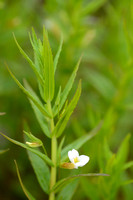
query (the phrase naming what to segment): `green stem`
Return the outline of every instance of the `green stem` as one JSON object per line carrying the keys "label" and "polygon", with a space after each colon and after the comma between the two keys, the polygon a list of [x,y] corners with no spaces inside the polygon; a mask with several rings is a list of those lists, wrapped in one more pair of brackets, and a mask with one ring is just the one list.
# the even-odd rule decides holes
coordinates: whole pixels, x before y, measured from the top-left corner
{"label": "green stem", "polygon": [[[55,136],[53,136],[51,140],[51,157],[53,164],[54,162],[54,167],[51,167],[51,173],[50,186],[50,190],[52,189],[56,182],[57,169],[56,167],[57,147],[57,140]],[[53,116],[50,120],[51,134],[54,129],[54,121]],[[55,193],[53,192],[51,192],[49,196],[49,200],[55,200]],[[51,103],[49,102],[48,102],[48,108],[52,115]]]}

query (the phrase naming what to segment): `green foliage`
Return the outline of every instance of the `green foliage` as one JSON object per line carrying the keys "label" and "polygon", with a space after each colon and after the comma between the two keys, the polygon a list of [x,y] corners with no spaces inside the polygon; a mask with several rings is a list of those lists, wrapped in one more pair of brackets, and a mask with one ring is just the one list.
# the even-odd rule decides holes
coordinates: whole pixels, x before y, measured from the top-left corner
{"label": "green foliage", "polygon": [[52,135],[55,135],[57,137],[61,136],[62,132],[63,132],[70,117],[77,104],[78,101],[81,93],[81,83],[80,81],[76,92],[73,98],[69,104],[66,109],[64,109],[62,114],[59,119],[59,120],[54,129],[52,133]]}
{"label": "green foliage", "polygon": [[101,176],[108,176],[108,174],[102,174],[98,173],[100,174],[93,173],[89,173],[87,174],[80,174],[69,177],[62,179],[56,183],[52,189],[52,191],[58,192],[58,191],[62,189],[62,187],[68,184],[70,183],[68,182],[70,182],[74,179],[81,177],[86,177]]}
{"label": "green foliage", "polygon": [[[41,141],[36,143],[43,144],[46,147],[40,146],[40,150],[25,144],[28,148],[32,149],[33,162],[31,162],[39,183],[45,193],[49,192],[50,185],[46,186],[45,177],[40,178],[40,173],[46,164],[42,155],[46,155],[50,156],[51,148],[49,142],[52,138],[52,134],[60,119],[60,137],[57,144],[57,161],[56,165],[60,167],[60,162],[64,162],[67,158],[68,150],[81,148],[82,153],[90,156],[90,161],[88,165],[80,170],[71,170],[57,169],[58,176],[57,181],[66,177],[81,173],[85,174],[89,172],[97,172],[110,174],[110,177],[84,177],[74,180],[64,187],[57,195],[57,199],[80,199],[101,200],[106,199],[111,200],[122,199],[131,200],[133,193],[132,187],[133,163],[132,159],[133,151],[131,147],[133,142],[132,138],[133,98],[133,60],[132,56],[133,50],[133,31],[132,2],[128,0],[117,1],[93,0],[88,2],[84,0],[58,1],[54,0],[44,1],[19,1],[13,0],[12,3],[5,1],[0,1],[0,17],[1,21],[0,30],[0,45],[1,49],[0,62],[1,66],[0,73],[0,99],[1,111],[8,113],[0,118],[0,128],[2,132],[9,132],[12,138],[16,138],[21,141],[20,135],[23,131],[22,125],[23,118],[26,118],[35,137]],[[20,192],[14,190],[16,182],[15,179],[8,177],[8,173],[14,175],[13,168],[10,167],[12,158],[8,153],[1,156],[0,182],[2,183],[0,194],[4,189],[4,182],[12,184],[6,184],[6,189],[9,194],[3,192],[2,199],[23,199]],[[77,73],[78,63],[74,70],[73,67],[83,52],[82,63],[78,75],[82,80],[82,94],[78,103],[78,108],[64,132],[64,127],[67,123],[70,112],[66,112],[71,102],[69,103],[69,93],[74,94],[74,89],[73,85]],[[31,173],[25,157],[21,152],[10,154],[16,156],[19,161],[21,174],[25,175],[24,171],[28,172],[28,176],[22,178],[26,185],[31,185],[38,200],[48,198],[34,189],[36,184],[32,179]],[[9,66],[13,66],[13,70],[17,77],[17,79],[13,76],[18,85],[27,96],[34,111],[37,120],[44,134],[40,135],[41,131],[35,120],[33,113],[23,95],[19,94],[16,86],[10,78],[8,73],[3,66],[5,59]],[[47,34],[43,37],[40,36],[42,24],[43,22],[49,33],[50,45],[49,44]],[[32,26],[36,28],[36,32],[32,29],[29,43],[27,36],[27,28]],[[7,149],[7,143],[1,139],[1,149]],[[24,81],[24,86],[19,81],[23,76],[29,81]],[[45,54],[49,53],[44,62],[44,47],[47,47]],[[27,141],[35,143],[36,139],[28,138]],[[12,38],[12,31],[14,33],[17,47]],[[55,127],[51,128],[52,123],[51,118],[54,118]],[[102,127],[97,127],[98,122],[102,120]],[[37,159],[40,164],[39,167],[40,171],[37,171]],[[21,58],[18,49],[27,62]],[[48,98],[53,101],[47,103]],[[94,129],[94,134],[90,131]],[[65,140],[63,134],[66,133]],[[45,64],[47,62],[48,69]],[[32,69],[34,73],[30,73]],[[127,133],[131,133],[130,137]],[[2,178],[6,174],[5,179]],[[37,80],[35,83],[35,76]],[[42,154],[35,154],[38,152]],[[80,186],[77,188],[79,182]]]}
{"label": "green foliage", "polygon": [[44,154],[42,153],[38,150],[36,150],[32,148],[28,147],[28,145],[22,143],[12,139],[2,133],[0,133],[0,134],[10,141],[11,142],[24,148],[32,152],[37,155],[45,161],[51,166],[53,166],[53,164],[51,160]]}
{"label": "green foliage", "polygon": [[75,179],[74,181],[70,183],[62,189],[60,193],[58,194],[57,199],[58,200],[68,200],[72,199],[73,196],[75,192],[78,185],[79,181]]}
{"label": "green foliage", "polygon": [[52,100],[54,96],[54,67],[53,58],[50,46],[48,39],[48,34],[45,29],[44,27],[43,30],[43,51],[44,67],[43,71],[44,75],[44,82],[45,80],[44,87],[44,100],[47,102]]}

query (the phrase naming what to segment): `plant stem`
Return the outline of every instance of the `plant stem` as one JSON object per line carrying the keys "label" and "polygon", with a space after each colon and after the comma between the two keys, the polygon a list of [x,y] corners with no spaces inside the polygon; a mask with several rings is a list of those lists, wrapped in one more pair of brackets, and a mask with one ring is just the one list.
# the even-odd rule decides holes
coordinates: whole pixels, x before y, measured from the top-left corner
{"label": "plant stem", "polygon": [[[54,165],[54,167],[51,167],[51,172],[50,187],[50,191],[55,184],[56,182],[56,176],[57,172],[56,165],[57,145],[57,140],[55,136],[53,136],[51,140],[51,158]],[[54,129],[54,120],[52,117],[50,120],[51,134]],[[49,200],[55,200],[55,193],[53,192],[51,192],[49,196]],[[49,101],[48,103],[48,107],[50,112],[52,113],[51,103]]]}
{"label": "plant stem", "polygon": [[[57,141],[55,136],[52,137],[51,146],[51,155],[52,153],[51,158],[54,164],[54,167],[51,167],[51,177],[50,184],[50,188],[51,190],[54,185],[55,185],[56,181],[56,171],[57,173],[56,168],[56,157],[57,145]],[[54,192],[51,192],[49,198],[49,200],[55,200],[55,196]]]}

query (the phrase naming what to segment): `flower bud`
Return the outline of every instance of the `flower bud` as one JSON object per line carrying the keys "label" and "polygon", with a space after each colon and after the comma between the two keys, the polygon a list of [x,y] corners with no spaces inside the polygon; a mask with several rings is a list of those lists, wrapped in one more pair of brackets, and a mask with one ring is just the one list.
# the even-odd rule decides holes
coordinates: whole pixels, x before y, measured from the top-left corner
{"label": "flower bud", "polygon": [[74,169],[75,167],[76,166],[72,163],[63,163],[59,166],[62,168],[67,169]]}
{"label": "flower bud", "polygon": [[37,147],[42,146],[42,144],[38,142],[26,142],[27,145],[31,147]]}

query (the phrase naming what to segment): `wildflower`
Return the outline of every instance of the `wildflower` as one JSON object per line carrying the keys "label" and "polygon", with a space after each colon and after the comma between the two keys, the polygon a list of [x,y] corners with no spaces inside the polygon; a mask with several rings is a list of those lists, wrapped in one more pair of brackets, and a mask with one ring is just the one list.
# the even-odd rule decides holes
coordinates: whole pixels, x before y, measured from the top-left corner
{"label": "wildflower", "polygon": [[81,167],[88,163],[90,158],[88,156],[84,155],[79,156],[79,154],[77,150],[73,149],[72,150],[68,152],[69,161],[70,159],[71,163],[75,164],[74,165],[74,168],[78,169],[76,168]]}

